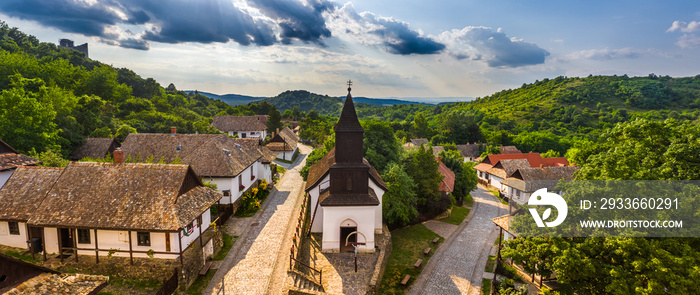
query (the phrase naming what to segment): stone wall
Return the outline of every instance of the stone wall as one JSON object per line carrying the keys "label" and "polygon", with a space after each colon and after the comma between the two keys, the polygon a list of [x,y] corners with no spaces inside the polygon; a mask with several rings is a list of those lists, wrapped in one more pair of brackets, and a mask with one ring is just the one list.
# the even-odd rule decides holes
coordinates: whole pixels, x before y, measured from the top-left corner
{"label": "stone wall", "polygon": [[370,281],[369,286],[367,293],[369,295],[374,295],[378,294],[378,292],[388,259],[391,253],[393,244],[392,245],[391,234],[387,226],[385,224],[383,227],[383,239],[382,244],[378,245],[379,249],[379,256],[376,263],[372,277]]}
{"label": "stone wall", "polygon": [[[195,281],[204,265],[206,261],[203,255],[203,249],[200,245],[198,238],[187,248],[183,254],[184,264],[180,272],[178,280],[179,289],[184,291]],[[214,253],[217,253],[221,248],[223,244],[223,231],[219,229],[215,231],[207,231],[208,234],[203,234],[202,246],[206,245],[210,239],[214,239]]]}

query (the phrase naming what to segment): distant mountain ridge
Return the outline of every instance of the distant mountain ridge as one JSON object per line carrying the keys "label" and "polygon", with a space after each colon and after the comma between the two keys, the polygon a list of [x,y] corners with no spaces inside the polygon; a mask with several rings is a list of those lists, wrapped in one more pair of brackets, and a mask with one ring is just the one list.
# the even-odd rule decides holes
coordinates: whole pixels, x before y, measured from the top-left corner
{"label": "distant mountain ridge", "polygon": [[220,95],[202,91],[195,90],[186,90],[185,93],[189,94],[193,93],[197,91],[197,93],[210,98],[220,100],[232,106],[235,106],[247,104],[251,102],[259,101],[265,99],[265,97],[256,97],[244,95],[234,94],[230,94]]}

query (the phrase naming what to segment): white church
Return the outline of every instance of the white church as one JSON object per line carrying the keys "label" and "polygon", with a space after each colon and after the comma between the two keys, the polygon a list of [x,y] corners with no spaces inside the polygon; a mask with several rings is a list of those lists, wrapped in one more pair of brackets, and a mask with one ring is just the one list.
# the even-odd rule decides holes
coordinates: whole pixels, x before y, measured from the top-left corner
{"label": "white church", "polygon": [[363,156],[363,136],[364,130],[359,123],[350,92],[351,88],[348,88],[348,94],[339,121],[335,127],[336,145],[325,157],[310,167],[307,179],[306,192],[311,196],[311,233],[322,233],[322,252],[331,253],[354,249],[353,245],[358,245],[357,252],[375,252],[375,242],[374,235],[382,233],[382,196],[388,189],[376,170]]}

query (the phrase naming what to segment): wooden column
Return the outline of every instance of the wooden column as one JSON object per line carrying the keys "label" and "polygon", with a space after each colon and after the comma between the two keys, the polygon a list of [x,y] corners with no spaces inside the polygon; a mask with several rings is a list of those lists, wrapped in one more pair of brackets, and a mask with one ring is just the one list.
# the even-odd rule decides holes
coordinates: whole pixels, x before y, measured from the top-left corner
{"label": "wooden column", "polygon": [[95,240],[96,264],[100,263],[99,262],[99,251],[98,240],[97,229],[94,229]]}
{"label": "wooden column", "polygon": [[74,247],[73,254],[74,252],[76,262],[78,262],[77,241],[77,229],[72,229],[71,231],[73,234],[73,249]]}
{"label": "wooden column", "polygon": [[184,252],[182,248],[181,234],[181,230],[178,230],[178,235],[179,249],[180,259],[181,267],[184,267],[183,252]]}
{"label": "wooden column", "polygon": [[43,255],[44,261],[47,261],[46,245],[45,234],[45,228],[42,227],[41,229],[42,241],[42,245]]}
{"label": "wooden column", "polygon": [[25,223],[25,229],[27,234],[28,240],[28,247],[30,251],[32,256],[32,260],[36,259],[35,258],[35,249],[33,248],[31,232],[29,228],[28,223]]}
{"label": "wooden column", "polygon": [[131,231],[128,231],[129,241],[129,246],[130,262],[132,266],[133,264],[133,257],[132,242]]}
{"label": "wooden column", "polygon": [[61,229],[59,228],[57,228],[58,244],[59,256],[60,262],[63,262],[62,249],[62,244]]}
{"label": "wooden column", "polygon": [[200,224],[199,225],[199,238],[200,248],[203,248],[202,239],[202,225],[201,223],[203,222],[202,215],[201,213],[197,220]]}

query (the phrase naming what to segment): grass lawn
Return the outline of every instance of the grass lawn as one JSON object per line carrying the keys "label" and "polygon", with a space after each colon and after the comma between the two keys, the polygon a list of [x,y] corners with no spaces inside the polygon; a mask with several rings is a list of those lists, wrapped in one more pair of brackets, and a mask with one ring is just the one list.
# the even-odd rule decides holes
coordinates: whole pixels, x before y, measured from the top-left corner
{"label": "grass lawn", "polygon": [[482,294],[486,295],[491,293],[491,284],[492,280],[490,279],[482,279],[481,295]]}
{"label": "grass lawn", "polygon": [[199,276],[193,283],[186,291],[187,294],[196,295],[202,294],[204,290],[212,278],[214,276],[215,272],[214,270],[209,270],[207,274],[204,276]]}
{"label": "grass lawn", "polygon": [[448,217],[441,219],[439,219],[439,221],[457,225],[461,224],[461,223],[469,213],[470,209],[462,207],[454,206],[452,209],[451,215]]}
{"label": "grass lawn", "polygon": [[496,262],[495,261],[495,257],[493,256],[489,256],[487,262],[485,269],[485,272],[488,272],[493,273],[495,269]]}
{"label": "grass lawn", "polygon": [[276,169],[278,173],[282,174],[286,172],[286,169],[283,167],[279,165],[276,165],[277,168]]}
{"label": "grass lawn", "polygon": [[472,207],[474,202],[473,197],[469,194],[464,198],[463,205],[465,207]]}
{"label": "grass lawn", "polygon": [[508,202],[503,199],[500,197],[500,193],[497,191],[493,190],[489,190],[492,194],[498,198],[502,204],[507,205],[508,205]]}
{"label": "grass lawn", "polygon": [[223,243],[224,243],[220,251],[214,256],[213,256],[212,260],[216,261],[220,261],[224,259],[229,251],[232,247],[233,244],[237,237],[238,236],[234,237],[225,233],[223,235]]}
{"label": "grass lawn", "polygon": [[[391,254],[388,259],[386,269],[382,280],[378,294],[405,294],[412,284],[416,279],[431,256],[425,256],[423,252],[425,248],[431,247],[433,253],[444,240],[442,237],[437,246],[432,244],[432,240],[439,236],[421,224],[413,225],[392,231],[392,238],[393,248]],[[405,275],[410,275],[411,278],[405,287],[400,284]],[[424,259],[421,267],[417,269],[413,267],[414,263],[419,259]]]}

